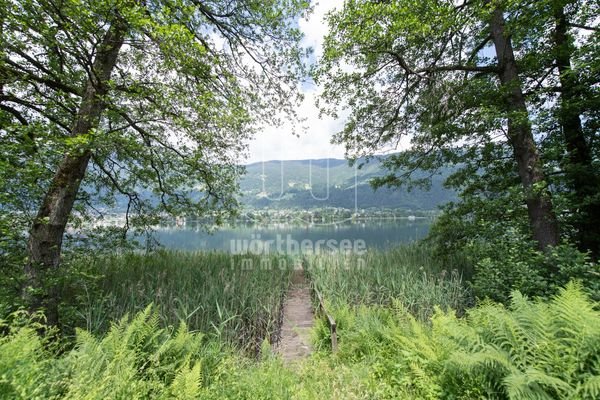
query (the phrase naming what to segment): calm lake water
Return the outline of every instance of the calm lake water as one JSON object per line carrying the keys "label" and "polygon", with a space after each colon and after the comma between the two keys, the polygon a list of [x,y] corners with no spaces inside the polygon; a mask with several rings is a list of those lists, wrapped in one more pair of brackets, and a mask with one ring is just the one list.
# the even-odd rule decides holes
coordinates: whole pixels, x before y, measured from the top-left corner
{"label": "calm lake water", "polygon": [[299,225],[286,223],[263,225],[239,225],[232,227],[223,227],[212,233],[208,233],[200,229],[187,226],[182,227],[162,228],[156,232],[155,236],[160,243],[167,248],[185,250],[220,250],[230,252],[245,252],[249,246],[268,246],[271,251],[277,250],[286,252],[298,250],[302,252],[302,247],[338,248],[346,246],[350,243],[354,246],[358,244],[367,248],[376,248],[381,249],[402,243],[409,243],[423,238],[428,234],[431,219],[423,219],[409,220],[359,221],[324,225],[314,224]]}

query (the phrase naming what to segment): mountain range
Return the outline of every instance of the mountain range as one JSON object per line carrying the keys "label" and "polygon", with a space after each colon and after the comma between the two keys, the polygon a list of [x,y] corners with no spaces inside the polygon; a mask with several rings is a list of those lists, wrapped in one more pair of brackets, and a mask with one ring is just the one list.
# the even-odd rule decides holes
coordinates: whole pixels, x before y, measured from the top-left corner
{"label": "mountain range", "polygon": [[370,180],[385,173],[380,160],[372,159],[367,163],[357,162],[364,165],[361,168],[350,166],[347,160],[335,159],[317,159],[313,160],[265,161],[246,165],[246,174],[241,178],[240,185],[242,193],[241,201],[245,206],[253,208],[304,208],[338,207],[351,209],[380,208],[397,208],[409,210],[431,210],[457,197],[454,192],[443,187],[443,182],[450,171],[445,171],[433,177],[430,190],[415,189],[411,190],[382,188],[375,190],[370,186]]}
{"label": "mountain range", "polygon": [[[418,211],[435,210],[441,205],[457,198],[455,192],[444,188],[442,183],[451,171],[446,170],[432,178],[430,190],[414,189],[409,191],[405,188],[397,189],[381,188],[374,190],[370,184],[371,179],[386,174],[380,160],[373,159],[359,168],[350,166],[347,160],[335,159],[317,159],[313,160],[265,161],[246,165],[246,172],[240,179],[241,201],[243,208],[256,209],[302,209],[333,208],[358,209],[387,208]],[[127,199],[123,196],[117,196],[115,206],[110,208],[112,212],[124,212],[127,208]],[[139,194],[141,198],[148,198],[155,203],[159,201],[153,193],[146,189],[140,189]],[[417,171],[416,176],[422,176],[426,173]]]}

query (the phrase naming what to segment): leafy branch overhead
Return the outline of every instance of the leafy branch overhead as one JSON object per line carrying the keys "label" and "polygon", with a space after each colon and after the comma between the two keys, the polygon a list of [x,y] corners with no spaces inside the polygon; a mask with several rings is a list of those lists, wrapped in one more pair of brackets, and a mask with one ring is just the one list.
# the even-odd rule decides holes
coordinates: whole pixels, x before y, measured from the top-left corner
{"label": "leafy branch overhead", "polygon": [[374,181],[374,186],[428,185],[429,179],[414,178],[414,172],[423,169],[434,175],[449,164],[459,167],[446,184],[463,191],[463,199],[500,195],[507,186],[520,186],[520,200],[527,207],[530,233],[541,249],[557,244],[560,236],[559,218],[552,204],[565,191],[573,194],[569,214],[582,213],[568,222],[576,225],[574,239],[582,249],[598,254],[600,239],[597,228],[600,215],[600,202],[596,195],[600,187],[596,165],[598,150],[598,55],[597,3],[576,0],[509,1],[505,0],[447,1],[440,0],[370,1],[348,0],[343,8],[327,15],[330,31],[325,40],[323,57],[315,75],[324,88],[321,106],[323,112],[335,115],[344,109],[350,114],[345,126],[334,138],[335,142],[345,145],[347,155],[355,160],[390,151],[407,150],[384,159],[390,174]]}
{"label": "leafy branch overhead", "polygon": [[57,322],[57,300],[50,288],[44,295],[36,294],[48,281],[46,274],[58,268],[66,225],[71,218],[84,215],[100,201],[110,206],[118,195],[128,198],[125,228],[145,228],[166,214],[208,215],[218,221],[236,211],[237,178],[243,170],[240,164],[247,141],[262,123],[277,124],[282,117],[295,118],[294,106],[300,97],[296,84],[305,74],[304,59],[308,51],[299,47],[301,36],[295,21],[310,10],[306,1],[250,0],[227,1],[168,0],[150,1],[117,0],[109,2],[70,0],[0,0],[1,17],[0,90],[1,142],[7,156],[0,169],[4,211],[20,212],[22,228],[29,230],[26,293],[32,309],[45,307],[50,325]]}
{"label": "leafy branch overhead", "polygon": [[[42,184],[47,184],[52,171],[64,152],[90,151],[92,165],[84,181],[85,192],[107,198],[112,191],[130,197],[132,209],[141,213],[153,210],[175,212],[231,211],[234,204],[235,178],[239,173],[239,154],[243,153],[245,140],[254,133],[258,122],[276,122],[277,116],[293,114],[293,105],[299,94],[295,89],[296,81],[304,74],[303,50],[299,48],[300,33],[293,25],[293,19],[307,10],[305,2],[251,1],[220,2],[172,1],[142,3],[130,1],[105,2],[53,1],[7,1],[2,1],[2,57],[0,65],[3,145],[14,147],[11,166],[34,162],[45,167],[46,175],[39,173]],[[80,106],[89,86],[106,86],[102,98],[103,111],[96,129],[73,135],[73,122],[82,111]],[[98,76],[97,60],[103,43],[117,24],[122,25],[117,59],[109,78]],[[135,195],[142,187],[159,194],[160,205]],[[204,198],[191,198],[189,188],[200,189]],[[16,170],[22,175],[32,172],[32,168]]]}

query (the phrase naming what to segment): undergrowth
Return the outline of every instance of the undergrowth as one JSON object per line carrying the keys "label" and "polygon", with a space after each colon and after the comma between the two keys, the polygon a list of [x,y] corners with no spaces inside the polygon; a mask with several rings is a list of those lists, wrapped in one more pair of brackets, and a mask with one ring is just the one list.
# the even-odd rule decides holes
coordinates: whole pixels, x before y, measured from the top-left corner
{"label": "undergrowth", "polygon": [[386,250],[370,250],[362,254],[344,254],[336,253],[315,255],[306,259],[311,279],[316,287],[330,303],[342,305],[389,305],[394,301],[399,302],[422,321],[426,320],[433,314],[435,306],[462,312],[471,302],[471,298],[463,283],[458,261],[444,265],[440,264],[429,247],[421,244],[399,246]]}
{"label": "undergrowth", "polygon": [[[531,301],[514,291],[510,308],[489,302],[470,310],[464,318],[458,318],[451,312],[436,311],[430,323],[419,322],[398,302],[392,302],[390,307],[379,306],[339,307],[333,311],[339,322],[340,348],[334,355],[323,348],[301,363],[285,367],[266,342],[262,346],[261,361],[242,357],[214,339],[200,333],[190,332],[183,322],[178,328],[161,328],[157,309],[149,307],[132,318],[115,323],[104,336],[94,335],[84,330],[77,330],[75,347],[65,352],[57,352],[37,335],[35,325],[2,322],[2,328],[9,332],[0,339],[0,398],[8,399],[356,399],[596,399],[600,394],[600,312],[578,284],[570,284],[549,302]],[[325,342],[328,330],[320,323],[315,330],[316,344]]]}
{"label": "undergrowth", "polygon": [[[340,349],[335,358],[343,365],[366,365],[372,373],[374,398],[438,399],[597,399],[600,395],[600,314],[597,303],[592,302],[579,284],[571,283],[549,302],[530,301],[518,292],[513,292],[510,308],[490,302],[469,310],[465,318],[457,318],[454,313],[438,310],[431,319],[431,324],[420,323],[397,301],[390,307],[340,307],[333,311],[338,326]],[[315,340],[319,348],[328,349],[329,330],[322,320],[315,330]]]}

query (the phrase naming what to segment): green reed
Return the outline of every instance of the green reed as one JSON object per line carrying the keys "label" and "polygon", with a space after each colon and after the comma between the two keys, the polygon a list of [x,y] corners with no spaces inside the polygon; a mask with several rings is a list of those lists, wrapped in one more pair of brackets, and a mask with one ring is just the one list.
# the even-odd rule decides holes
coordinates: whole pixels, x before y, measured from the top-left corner
{"label": "green reed", "polygon": [[81,258],[74,262],[70,269],[75,273],[66,288],[65,312],[70,315],[74,325],[84,327],[93,332],[102,333],[107,331],[112,321],[117,320],[126,314],[133,315],[152,303],[158,312],[162,326],[177,325],[184,320],[190,329],[215,335],[246,350],[256,349],[264,339],[272,340],[277,330],[281,316],[283,299],[289,283],[293,266],[291,259],[278,255],[233,255],[216,252],[191,252],[159,251],[146,255],[132,253],[112,256]]}
{"label": "green reed", "polygon": [[453,309],[462,312],[471,299],[462,281],[460,270],[442,265],[434,257],[430,248],[417,244],[399,246],[386,250],[370,250],[361,255],[355,254],[324,253],[307,257],[306,262],[312,281],[328,301],[334,304],[390,304],[394,298],[421,320],[431,316],[436,306],[446,309]]}

